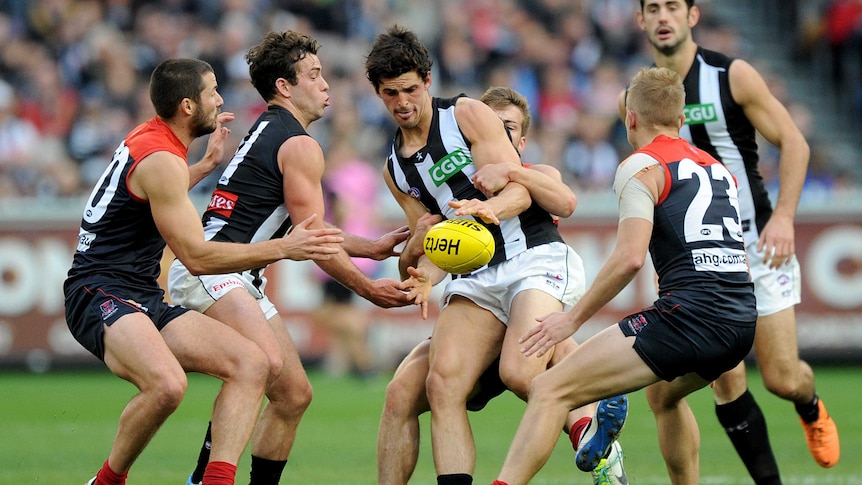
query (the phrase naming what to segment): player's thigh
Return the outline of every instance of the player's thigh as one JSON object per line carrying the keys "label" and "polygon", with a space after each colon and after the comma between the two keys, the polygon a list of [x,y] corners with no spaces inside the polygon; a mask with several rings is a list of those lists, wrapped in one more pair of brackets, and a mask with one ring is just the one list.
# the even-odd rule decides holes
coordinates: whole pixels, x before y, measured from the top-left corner
{"label": "player's thigh", "polygon": [[104,328],[104,342],[105,348],[104,361],[114,374],[133,383],[140,388],[171,376],[183,375],[184,371],[161,334],[152,321],[145,313],[139,312],[125,315],[116,320],[113,324]]}
{"label": "player's thigh", "polygon": [[563,304],[554,297],[540,290],[534,289],[528,289],[520,292],[514,297],[510,308],[510,317],[501,352],[500,374],[511,389],[512,385],[521,386],[525,392],[530,380],[539,373],[545,370],[552,353],[548,353],[541,357],[532,356],[526,357],[520,351],[522,344],[518,341],[528,330],[538,324],[535,318],[554,312],[563,311]]}
{"label": "player's thigh", "polygon": [[537,376],[533,382],[533,392],[547,395],[554,399],[562,399],[573,409],[604,398],[635,391],[660,380],[632,347],[634,337],[625,337],[618,325],[614,324],[583,342],[577,349],[558,364]]}
{"label": "player's thigh", "polygon": [[266,357],[258,345],[227,325],[215,319],[193,311],[188,311],[165,326],[161,333],[175,357],[187,372],[197,372],[224,379],[234,376],[239,368],[259,368],[262,372],[266,370]]}
{"label": "player's thigh", "polygon": [[453,296],[448,305],[442,309],[434,326],[429,353],[429,375],[444,379],[451,387],[457,387],[457,392],[465,394],[472,388],[479,376],[499,355],[506,327],[489,311],[460,296]]}
{"label": "player's thigh", "polygon": [[754,347],[757,360],[761,373],[765,375],[768,373],[782,375],[795,370],[798,365],[799,356],[795,314],[794,306],[773,314],[758,317]]}
{"label": "player's thigh", "polygon": [[281,354],[281,352],[274,334],[260,306],[259,301],[250,294],[242,287],[238,287],[224,294],[207,309],[205,314],[219,321],[232,328],[248,339],[254,342],[269,355]]}

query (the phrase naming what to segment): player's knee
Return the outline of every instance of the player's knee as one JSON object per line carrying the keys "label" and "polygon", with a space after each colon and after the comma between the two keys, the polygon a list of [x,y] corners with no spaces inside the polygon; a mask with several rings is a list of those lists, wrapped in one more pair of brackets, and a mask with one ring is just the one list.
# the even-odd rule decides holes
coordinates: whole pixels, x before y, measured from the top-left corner
{"label": "player's knee", "polygon": [[771,393],[784,399],[793,400],[797,399],[798,390],[799,386],[798,381],[795,377],[789,374],[779,378],[767,379],[766,375],[763,376],[763,383],[765,388]]}
{"label": "player's knee", "polygon": [[571,408],[564,404],[567,402],[565,389],[559,388],[555,382],[544,374],[540,374],[531,380],[527,388],[527,393],[522,399],[529,402],[531,406],[538,406],[544,408],[548,408],[565,407],[569,409]]}
{"label": "player's knee", "polygon": [[657,414],[661,412],[668,411],[676,408],[679,403],[678,399],[668,392],[664,392],[659,388],[655,386],[648,386],[645,391],[645,397],[652,411]]}
{"label": "player's knee", "polygon": [[274,406],[279,414],[284,416],[293,415],[301,415],[309,406],[313,398],[313,389],[311,383],[303,373],[302,378],[298,376],[287,377],[282,375],[268,390],[267,395],[270,405]]}
{"label": "player's knee", "polygon": [[293,392],[290,393],[288,399],[288,407],[295,413],[304,413],[305,411],[310,405],[313,399],[313,389],[310,383],[306,378],[298,385],[293,387]]}
{"label": "player's knee", "polygon": [[389,415],[403,416],[407,417],[413,415],[417,416],[429,410],[428,398],[425,394],[425,381],[414,382],[406,378],[396,377],[386,385],[386,395],[385,410]]}
{"label": "player's knee", "polygon": [[162,373],[156,380],[157,383],[151,389],[144,391],[152,396],[156,408],[164,410],[168,413],[172,412],[179,406],[182,401],[188,385],[187,376],[182,372]]}
{"label": "player's knee", "polygon": [[249,342],[249,345],[245,345],[226,360],[227,368],[227,373],[225,381],[229,381],[241,382],[247,385],[256,386],[265,386],[270,375],[270,371],[269,360],[265,352],[255,345]]}
{"label": "player's knee", "polygon": [[500,378],[504,385],[512,392],[524,400],[532,393],[533,385],[533,376],[519,371],[509,371],[501,367],[500,370]]}
{"label": "player's knee", "polygon": [[284,368],[284,360],[280,354],[269,354],[267,356],[269,364],[268,367],[269,370],[267,382],[271,383],[275,382],[282,372]]}
{"label": "player's knee", "polygon": [[427,397],[431,408],[440,408],[452,404],[458,404],[462,407],[465,405],[470,389],[465,389],[465,384],[458,379],[430,370],[425,383]]}

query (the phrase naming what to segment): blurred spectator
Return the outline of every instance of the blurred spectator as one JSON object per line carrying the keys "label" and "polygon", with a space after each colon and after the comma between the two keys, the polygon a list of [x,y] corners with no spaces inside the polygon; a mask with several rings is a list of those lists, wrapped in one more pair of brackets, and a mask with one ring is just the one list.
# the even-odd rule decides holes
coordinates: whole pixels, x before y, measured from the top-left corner
{"label": "blurred spectator", "polygon": [[43,137],[32,122],[16,114],[16,98],[13,88],[4,81],[0,80],[0,197],[28,196],[33,197],[51,197],[72,195],[79,186],[77,169],[65,155],[65,149],[58,137]]}
{"label": "blurred spectator", "polygon": [[563,157],[563,176],[565,181],[577,191],[585,190],[590,191],[602,191],[606,192],[612,189],[612,184],[615,173],[620,160],[620,156],[613,145],[609,140],[611,127],[615,119],[611,115],[586,112],[581,115],[573,131],[573,136],[566,145]]}
{"label": "blurred spectator", "polygon": [[33,123],[16,115],[16,98],[12,87],[4,81],[0,81],[0,191],[0,195],[7,197],[26,194],[26,187],[33,185],[35,176],[34,167],[35,154],[39,146],[39,133]]}
{"label": "blurred spectator", "polygon": [[825,35],[830,48],[832,72],[832,79],[836,89],[842,93],[847,86],[858,87],[862,82],[862,78],[851,79],[851,76],[856,76],[862,63],[862,0],[833,0],[828,7],[825,17]]}
{"label": "blurred spectator", "polygon": [[[646,43],[633,20],[637,3],[632,0],[223,0],[110,0],[10,0],[0,3],[0,76],[15,97],[5,114],[6,131],[21,131],[23,140],[36,140],[27,148],[21,141],[4,145],[18,151],[0,152],[5,181],[0,192],[19,196],[61,194],[85,195],[113,151],[114,135],[151,116],[146,83],[154,66],[169,56],[199,57],[213,64],[227,110],[237,114],[228,151],[238,146],[242,132],[264,107],[249,82],[244,56],[251,42],[261,31],[292,29],[312,33],[325,40],[321,55],[329,58],[327,80],[351,85],[346,96],[333,96],[333,108],[350,104],[362,136],[352,138],[362,158],[374,160],[383,155],[393,124],[365,80],[362,62],[370,42],[389,25],[402,22],[434,48],[434,88],[441,97],[463,92],[475,97],[489,85],[507,85],[523,93],[533,108],[535,144],[528,146],[528,159],[557,166],[566,172],[565,163],[584,171],[590,161],[572,162],[571,153],[608,142],[615,147],[627,147],[618,125],[590,127],[604,135],[591,134],[579,118],[615,114],[614,95],[642,65],[652,64]],[[862,0],[820,0],[829,10],[822,13],[817,34],[831,45],[835,83],[846,83],[844,97],[858,96],[862,114],[862,41],[860,35]],[[749,57],[751,48],[730,24],[715,22],[717,15],[709,15],[712,24],[700,26],[701,44]],[[827,155],[822,173],[860,176],[859,167],[839,167]],[[326,122],[314,127],[321,139],[334,139],[335,122]],[[35,145],[51,148],[37,155],[20,156],[20,150],[31,152]],[[580,172],[585,187],[597,186],[585,172]],[[211,183],[198,184],[198,192],[209,192]],[[710,9],[716,2],[699,2],[700,9]],[[82,178],[80,186],[69,189],[68,182]],[[590,140],[570,138],[583,132]],[[203,144],[194,144],[190,151],[200,150]],[[7,168],[13,159],[18,169]]]}
{"label": "blurred spectator", "polygon": [[19,111],[20,116],[32,122],[42,136],[48,137],[65,138],[68,134],[78,109],[78,92],[63,81],[57,64],[46,55],[42,49],[32,53],[24,75],[26,88],[21,94],[19,101]]}
{"label": "blurred spectator", "polygon": [[[359,158],[345,138],[337,138],[327,152],[327,167],[323,182],[327,205],[326,212],[328,221],[350,234],[371,239],[378,237],[383,233],[377,215],[380,175],[369,163]],[[315,267],[315,271],[321,278],[323,300],[312,314],[315,323],[329,330],[333,338],[324,365],[326,370],[333,375],[350,374],[365,378],[374,372],[374,361],[368,340],[371,307],[359,298],[350,290]],[[353,262],[367,275],[373,276],[379,265],[378,261],[362,258],[353,258]]]}

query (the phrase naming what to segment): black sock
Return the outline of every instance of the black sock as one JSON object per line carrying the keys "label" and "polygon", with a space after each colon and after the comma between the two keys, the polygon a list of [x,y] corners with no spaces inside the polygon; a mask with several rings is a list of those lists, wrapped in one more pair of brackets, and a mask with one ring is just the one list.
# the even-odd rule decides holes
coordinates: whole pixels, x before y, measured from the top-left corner
{"label": "black sock", "polygon": [[282,474],[287,462],[286,460],[282,461],[270,460],[252,455],[251,462],[250,480],[249,485],[278,485]]}
{"label": "black sock", "polygon": [[818,404],[819,400],[818,396],[815,394],[811,402],[804,404],[795,404],[795,408],[797,413],[805,423],[814,423],[819,417],[819,408]]}
{"label": "black sock", "polygon": [[473,481],[473,477],[468,474],[461,473],[457,474],[437,475],[437,481],[438,485],[472,485]]}
{"label": "black sock", "polygon": [[746,390],[737,400],[723,405],[716,405],[716,414],[720,423],[724,428],[733,445],[755,483],[759,485],[780,485],[781,481],[776,461],[770,445],[765,419],[759,407],[750,392]]}
{"label": "black sock", "polygon": [[211,422],[210,422],[207,429],[204,442],[201,448],[196,467],[192,474],[192,482],[197,483],[201,483],[207,465],[209,461],[210,455],[212,438],[211,433]]}

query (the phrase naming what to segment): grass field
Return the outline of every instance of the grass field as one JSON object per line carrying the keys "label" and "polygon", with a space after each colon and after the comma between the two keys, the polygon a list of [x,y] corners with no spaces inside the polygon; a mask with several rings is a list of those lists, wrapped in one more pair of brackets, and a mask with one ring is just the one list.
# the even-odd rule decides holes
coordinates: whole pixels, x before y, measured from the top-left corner
{"label": "grass field", "polygon": [[[0,373],[0,484],[24,484],[81,485],[92,476],[106,457],[119,413],[135,388],[105,372],[79,372],[38,374]],[[365,381],[331,378],[314,372],[310,374],[316,394],[300,428],[299,436],[282,482],[307,485],[374,484],[376,433],[387,376]],[[862,381],[859,367],[817,367],[818,388],[841,430],[842,456],[840,463],[828,471],[818,467],[809,455],[792,405],[765,393],[756,374],[751,379],[752,389],[765,412],[770,426],[770,434],[785,484],[862,484],[862,413],[857,409]],[[171,417],[132,469],[129,484],[183,484],[195,461],[218,382],[210,377],[191,375],[188,393],[179,410]],[[523,410],[523,404],[508,393],[490,404],[483,412],[470,414],[477,440],[478,463],[474,482],[480,485],[490,483],[498,471]],[[631,395],[630,415],[621,439],[626,455],[626,467],[631,484],[667,484],[667,476],[656,444],[655,425],[641,391]],[[713,414],[710,391],[704,390],[689,398],[702,431],[701,470],[703,484],[742,484],[751,482]],[[576,470],[568,441],[561,439],[549,462],[532,483],[539,484],[590,484],[589,475]],[[422,417],[423,443],[419,466],[411,484],[432,485],[436,483],[430,451],[427,416]],[[238,484],[247,483],[249,457],[247,452],[239,466]]]}

